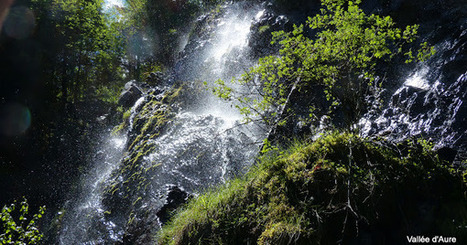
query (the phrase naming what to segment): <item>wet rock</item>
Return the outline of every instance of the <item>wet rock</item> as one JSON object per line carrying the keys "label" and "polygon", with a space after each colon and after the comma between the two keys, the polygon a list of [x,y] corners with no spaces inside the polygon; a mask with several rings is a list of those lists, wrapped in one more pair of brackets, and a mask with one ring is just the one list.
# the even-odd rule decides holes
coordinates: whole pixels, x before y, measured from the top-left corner
{"label": "wet rock", "polygon": [[150,85],[147,83],[141,83],[140,86],[143,91],[150,90],[152,88],[151,85]]}
{"label": "wet rock", "polygon": [[157,212],[157,216],[162,224],[164,224],[168,221],[169,221],[172,216],[172,212],[183,204],[189,199],[190,195],[185,191],[176,186],[168,186],[168,191],[167,198],[166,198],[164,206]]}
{"label": "wet rock", "polygon": [[96,118],[96,122],[100,124],[105,125],[109,122],[110,118],[109,120],[109,114],[106,114],[102,115]]}
{"label": "wet rock", "polygon": [[278,45],[271,45],[272,36],[272,32],[286,29],[285,26],[289,24],[289,20],[286,16],[282,15],[278,15],[268,8],[264,10],[264,11],[261,15],[256,17],[256,21],[252,24],[251,29],[249,40],[249,45],[251,49],[251,53],[254,58],[256,58],[272,54],[278,52]]}
{"label": "wet rock", "polygon": [[139,210],[143,214],[133,216],[133,218],[128,224],[126,228],[123,236],[122,243],[118,244],[154,244],[155,231],[156,231],[155,227],[159,227],[157,216],[154,215],[155,211],[153,207],[147,206],[141,208],[145,211]]}
{"label": "wet rock", "polygon": [[125,84],[124,91],[122,92],[118,101],[118,105],[127,108],[132,107],[135,103],[143,94],[143,93],[140,88],[136,85],[136,81],[133,80]]}
{"label": "wet rock", "polygon": [[150,88],[147,93],[148,94],[155,97],[153,98],[157,100],[157,101],[161,101],[166,93],[169,89],[165,87],[160,86],[157,86]]}

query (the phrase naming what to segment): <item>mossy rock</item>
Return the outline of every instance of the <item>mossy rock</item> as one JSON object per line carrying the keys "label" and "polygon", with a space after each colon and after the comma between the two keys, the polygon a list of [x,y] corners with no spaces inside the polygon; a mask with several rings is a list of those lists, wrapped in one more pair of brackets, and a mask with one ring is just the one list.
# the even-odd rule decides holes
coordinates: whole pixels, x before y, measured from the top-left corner
{"label": "mossy rock", "polygon": [[163,228],[158,236],[159,244],[377,244],[400,244],[406,242],[406,236],[415,234],[453,236],[459,241],[467,241],[467,215],[466,184],[462,178],[462,171],[451,168],[436,156],[425,141],[409,141],[399,144],[392,144],[383,140],[364,139],[354,135],[333,133],[314,142],[303,142],[295,144],[286,150],[268,152],[246,176],[231,181],[224,186],[206,193],[193,200],[175,215],[174,220]]}
{"label": "mossy rock", "polygon": [[145,101],[137,108],[133,108],[134,112],[133,116],[127,115],[123,123],[126,127],[131,126],[128,130],[128,136],[126,152],[119,167],[112,173],[109,184],[105,187],[104,192],[103,204],[109,212],[108,218],[113,219],[119,219],[115,215],[127,217],[131,213],[135,213],[145,198],[149,184],[150,186],[151,173],[159,166],[156,164],[145,164],[143,158],[153,152],[155,148],[153,140],[160,136],[179,110],[187,106],[187,102],[192,94],[188,85],[181,83],[177,83],[170,89],[164,92],[163,96],[150,93],[145,97]]}

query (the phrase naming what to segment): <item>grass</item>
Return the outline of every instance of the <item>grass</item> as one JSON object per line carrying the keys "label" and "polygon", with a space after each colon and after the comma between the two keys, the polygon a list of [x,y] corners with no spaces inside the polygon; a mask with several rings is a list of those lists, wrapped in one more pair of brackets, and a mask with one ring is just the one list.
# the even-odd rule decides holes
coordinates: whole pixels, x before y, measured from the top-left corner
{"label": "grass", "polygon": [[433,153],[426,142],[414,140],[395,145],[381,140],[364,139],[351,134],[340,134],[335,132],[321,138],[314,142],[300,141],[293,144],[287,149],[276,149],[269,152],[245,176],[232,180],[220,187],[209,190],[195,198],[177,212],[172,221],[159,232],[157,241],[161,244],[309,244],[362,243],[370,239],[372,244],[381,244],[391,240],[396,243],[403,242],[406,234],[446,235],[457,236],[458,240],[467,239],[467,205],[465,194],[467,189],[461,171],[450,168]]}

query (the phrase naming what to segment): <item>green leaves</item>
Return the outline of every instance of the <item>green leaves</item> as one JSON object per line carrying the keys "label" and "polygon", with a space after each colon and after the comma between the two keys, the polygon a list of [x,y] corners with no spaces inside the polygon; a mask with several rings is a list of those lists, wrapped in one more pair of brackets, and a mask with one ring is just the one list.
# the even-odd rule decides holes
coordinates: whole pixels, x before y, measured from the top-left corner
{"label": "green leaves", "polygon": [[[19,212],[15,213],[16,207],[16,203],[11,204],[10,206],[4,206],[1,211],[0,216],[0,222],[1,226],[0,235],[0,244],[16,244],[20,245],[25,244],[38,244],[43,236],[39,231],[37,227],[37,221],[42,218],[45,211],[45,206],[40,207],[38,213],[33,215],[29,222],[28,221],[29,206],[25,198],[21,203]],[[12,214],[20,216],[16,222]]]}
{"label": "green leaves", "polygon": [[65,103],[80,100],[88,96],[88,92],[94,92],[89,88],[111,85],[111,82],[122,80],[123,70],[122,64],[125,51],[125,45],[123,31],[124,23],[119,21],[115,13],[105,12],[103,8],[104,0],[33,0],[30,8],[35,12],[38,19],[37,32],[38,41],[44,46],[43,55],[45,62],[43,62],[45,76],[57,96]]}
{"label": "green leaves", "polygon": [[[259,88],[250,92],[258,94],[262,99],[254,102],[245,104],[242,100],[236,99],[245,107],[251,108],[254,115],[246,115],[247,117],[256,116],[262,116],[266,118],[268,123],[277,123],[282,113],[272,114],[267,112],[280,110],[286,106],[289,95],[295,86],[302,90],[313,85],[319,85],[324,87],[323,93],[331,105],[331,112],[340,109],[344,111],[347,126],[350,127],[366,110],[368,101],[364,100],[372,93],[378,92],[368,88],[373,85],[378,74],[375,73],[375,66],[380,61],[388,62],[396,56],[405,55],[408,63],[416,60],[423,61],[430,57],[435,51],[424,42],[420,50],[412,51],[409,44],[414,42],[417,37],[418,25],[407,26],[404,30],[396,27],[390,16],[367,15],[358,7],[361,1],[323,0],[321,14],[309,18],[305,25],[294,25],[292,32],[277,31],[273,33],[272,44],[279,43],[281,48],[278,56],[270,56],[262,58],[258,61],[258,65],[250,69],[236,82],[250,87]],[[304,27],[317,31],[313,39],[304,35]],[[232,90],[228,90],[228,99],[235,97]],[[222,84],[222,90],[226,91],[226,85]],[[298,85],[293,83],[299,79]]]}
{"label": "green leaves", "polygon": [[227,86],[226,85],[224,81],[220,79],[219,79],[215,82],[217,85],[217,87],[214,87],[212,90],[213,93],[219,97],[226,100],[230,100],[233,89]]}

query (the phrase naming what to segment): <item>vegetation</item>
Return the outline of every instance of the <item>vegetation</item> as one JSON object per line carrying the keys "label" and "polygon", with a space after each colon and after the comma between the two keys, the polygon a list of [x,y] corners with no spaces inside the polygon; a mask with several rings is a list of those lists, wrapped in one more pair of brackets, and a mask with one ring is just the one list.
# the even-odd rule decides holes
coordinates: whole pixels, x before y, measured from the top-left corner
{"label": "vegetation", "polygon": [[[104,127],[113,120],[117,102],[124,83],[131,78],[143,83],[150,72],[163,71],[170,62],[164,59],[176,57],[167,53],[183,31],[196,16],[197,11],[213,5],[219,1],[163,1],[129,0],[124,6],[111,9],[105,8],[105,0],[15,0],[2,3],[0,17],[4,26],[0,27],[0,128],[0,184],[3,190],[0,199],[1,204],[18,195],[36,196],[31,201],[44,204],[53,209],[61,205],[74,185],[81,169],[87,169],[93,151],[100,140]],[[22,109],[27,126],[19,132],[8,134],[4,132],[6,114],[10,107]],[[136,118],[145,133],[162,125],[150,125],[161,118],[153,119],[148,123],[142,118]],[[11,6],[10,14],[2,11]],[[142,146],[139,150],[147,149]]]}
{"label": "vegetation", "polygon": [[124,24],[114,20],[110,14],[103,11],[104,0],[85,1],[77,0],[31,0],[31,8],[37,16],[38,27],[37,40],[45,44],[42,53],[45,67],[44,74],[56,96],[62,100],[64,104],[83,100],[85,96],[93,95],[94,91],[88,89],[92,87],[96,88],[105,86],[111,89],[116,85],[121,85],[123,71],[121,66],[125,51],[125,38],[122,39]]}
{"label": "vegetation", "polygon": [[[368,97],[376,95],[382,81],[375,72],[375,68],[378,62],[389,61],[399,55],[405,55],[407,62],[426,59],[435,51],[424,42],[418,51],[412,51],[409,45],[415,41],[418,27],[417,25],[408,26],[404,29],[398,28],[389,16],[383,17],[374,14],[366,15],[359,7],[360,1],[323,0],[321,13],[313,17],[309,17],[306,26],[310,29],[305,31],[304,25],[294,26],[293,31],[289,32],[281,31],[273,33],[273,43],[278,42],[281,48],[278,56],[272,55],[260,59],[257,65],[245,73],[236,82],[248,87],[247,95],[242,91],[235,91],[220,80],[214,91],[219,97],[236,101],[236,106],[248,121],[259,117],[265,123],[272,126],[281,125],[286,122],[287,112],[292,113],[288,104],[292,97],[302,94],[315,94],[323,93],[330,103],[329,111],[323,114],[333,114],[339,109],[345,122],[345,127],[349,128],[370,107],[368,103],[374,103]],[[313,119],[315,110],[323,110],[322,106],[315,104],[308,104]],[[313,38],[308,37],[309,33],[313,33]]]}
{"label": "vegetation", "polygon": [[[396,144],[380,139],[365,139],[349,133],[334,132],[322,136],[313,142],[307,140],[299,141],[283,151],[266,142],[258,162],[247,175],[230,181],[225,185],[208,191],[192,200],[177,212],[171,222],[163,227],[157,236],[160,244],[356,244],[364,243],[381,244],[390,241],[396,244],[404,242],[405,234],[447,235],[466,240],[467,206],[465,172],[451,167],[432,151],[432,145],[424,140],[409,140]],[[328,101],[327,105],[309,103],[310,118],[325,114],[332,118],[341,117],[347,130],[375,103],[384,80],[377,72],[377,66],[404,57],[406,63],[425,60],[434,54],[434,49],[423,42],[415,51],[418,25],[397,28],[391,18],[365,14],[359,7],[360,1],[324,0],[320,14],[309,18],[306,25],[295,26],[291,32],[280,31],[273,33],[273,42],[280,45],[280,54],[266,57],[235,81],[248,89],[237,92],[220,79],[214,93],[224,99],[235,101],[235,105],[248,121],[259,119],[272,128],[285,124],[290,114],[295,113],[290,105],[292,99],[320,94]]]}
{"label": "vegetation", "polygon": [[[40,207],[38,213],[33,215],[32,217],[28,217],[29,209],[29,205],[25,199],[21,202],[20,209],[21,210],[17,210],[16,203],[3,207],[0,214],[0,222],[1,226],[0,235],[0,244],[13,244],[17,245],[30,244],[38,244],[41,240],[43,236],[40,232],[38,228],[38,222],[42,217],[45,211],[45,206]],[[15,221],[14,215],[18,215],[17,221]]]}
{"label": "vegetation", "polygon": [[[2,131],[0,133],[0,183],[2,191],[0,198],[1,206],[17,195],[34,196],[30,199],[32,206],[46,204],[51,210],[62,204],[77,177],[80,169],[86,169],[91,150],[98,143],[103,124],[110,116],[99,122],[97,118],[107,114],[110,107],[115,105],[124,82],[126,46],[125,32],[125,23],[114,20],[116,16],[104,10],[104,0],[16,0],[11,7],[11,13],[6,17],[5,26],[0,33],[0,72],[1,76],[0,89],[0,115]],[[24,131],[9,135],[4,134],[5,108],[12,104],[19,104],[27,110],[29,126]],[[23,25],[29,25],[27,31],[19,35],[15,32],[8,32],[7,25],[13,25],[12,30],[22,30]]]}
{"label": "vegetation", "polygon": [[306,140],[294,144],[285,150],[275,150],[262,157],[258,164],[244,177],[233,180],[225,185],[201,195],[191,201],[176,214],[172,222],[163,228],[159,235],[159,243],[164,244],[321,244],[352,243],[359,244],[369,239],[371,244],[380,244],[392,240],[395,244],[403,243],[406,234],[445,235],[456,236],[458,240],[466,239],[467,201],[464,194],[467,189],[467,184],[462,178],[462,172],[446,166],[430,149],[430,145],[424,140],[411,140],[395,145],[383,140],[364,139],[351,134],[340,134],[336,132],[325,136],[311,143]]}

